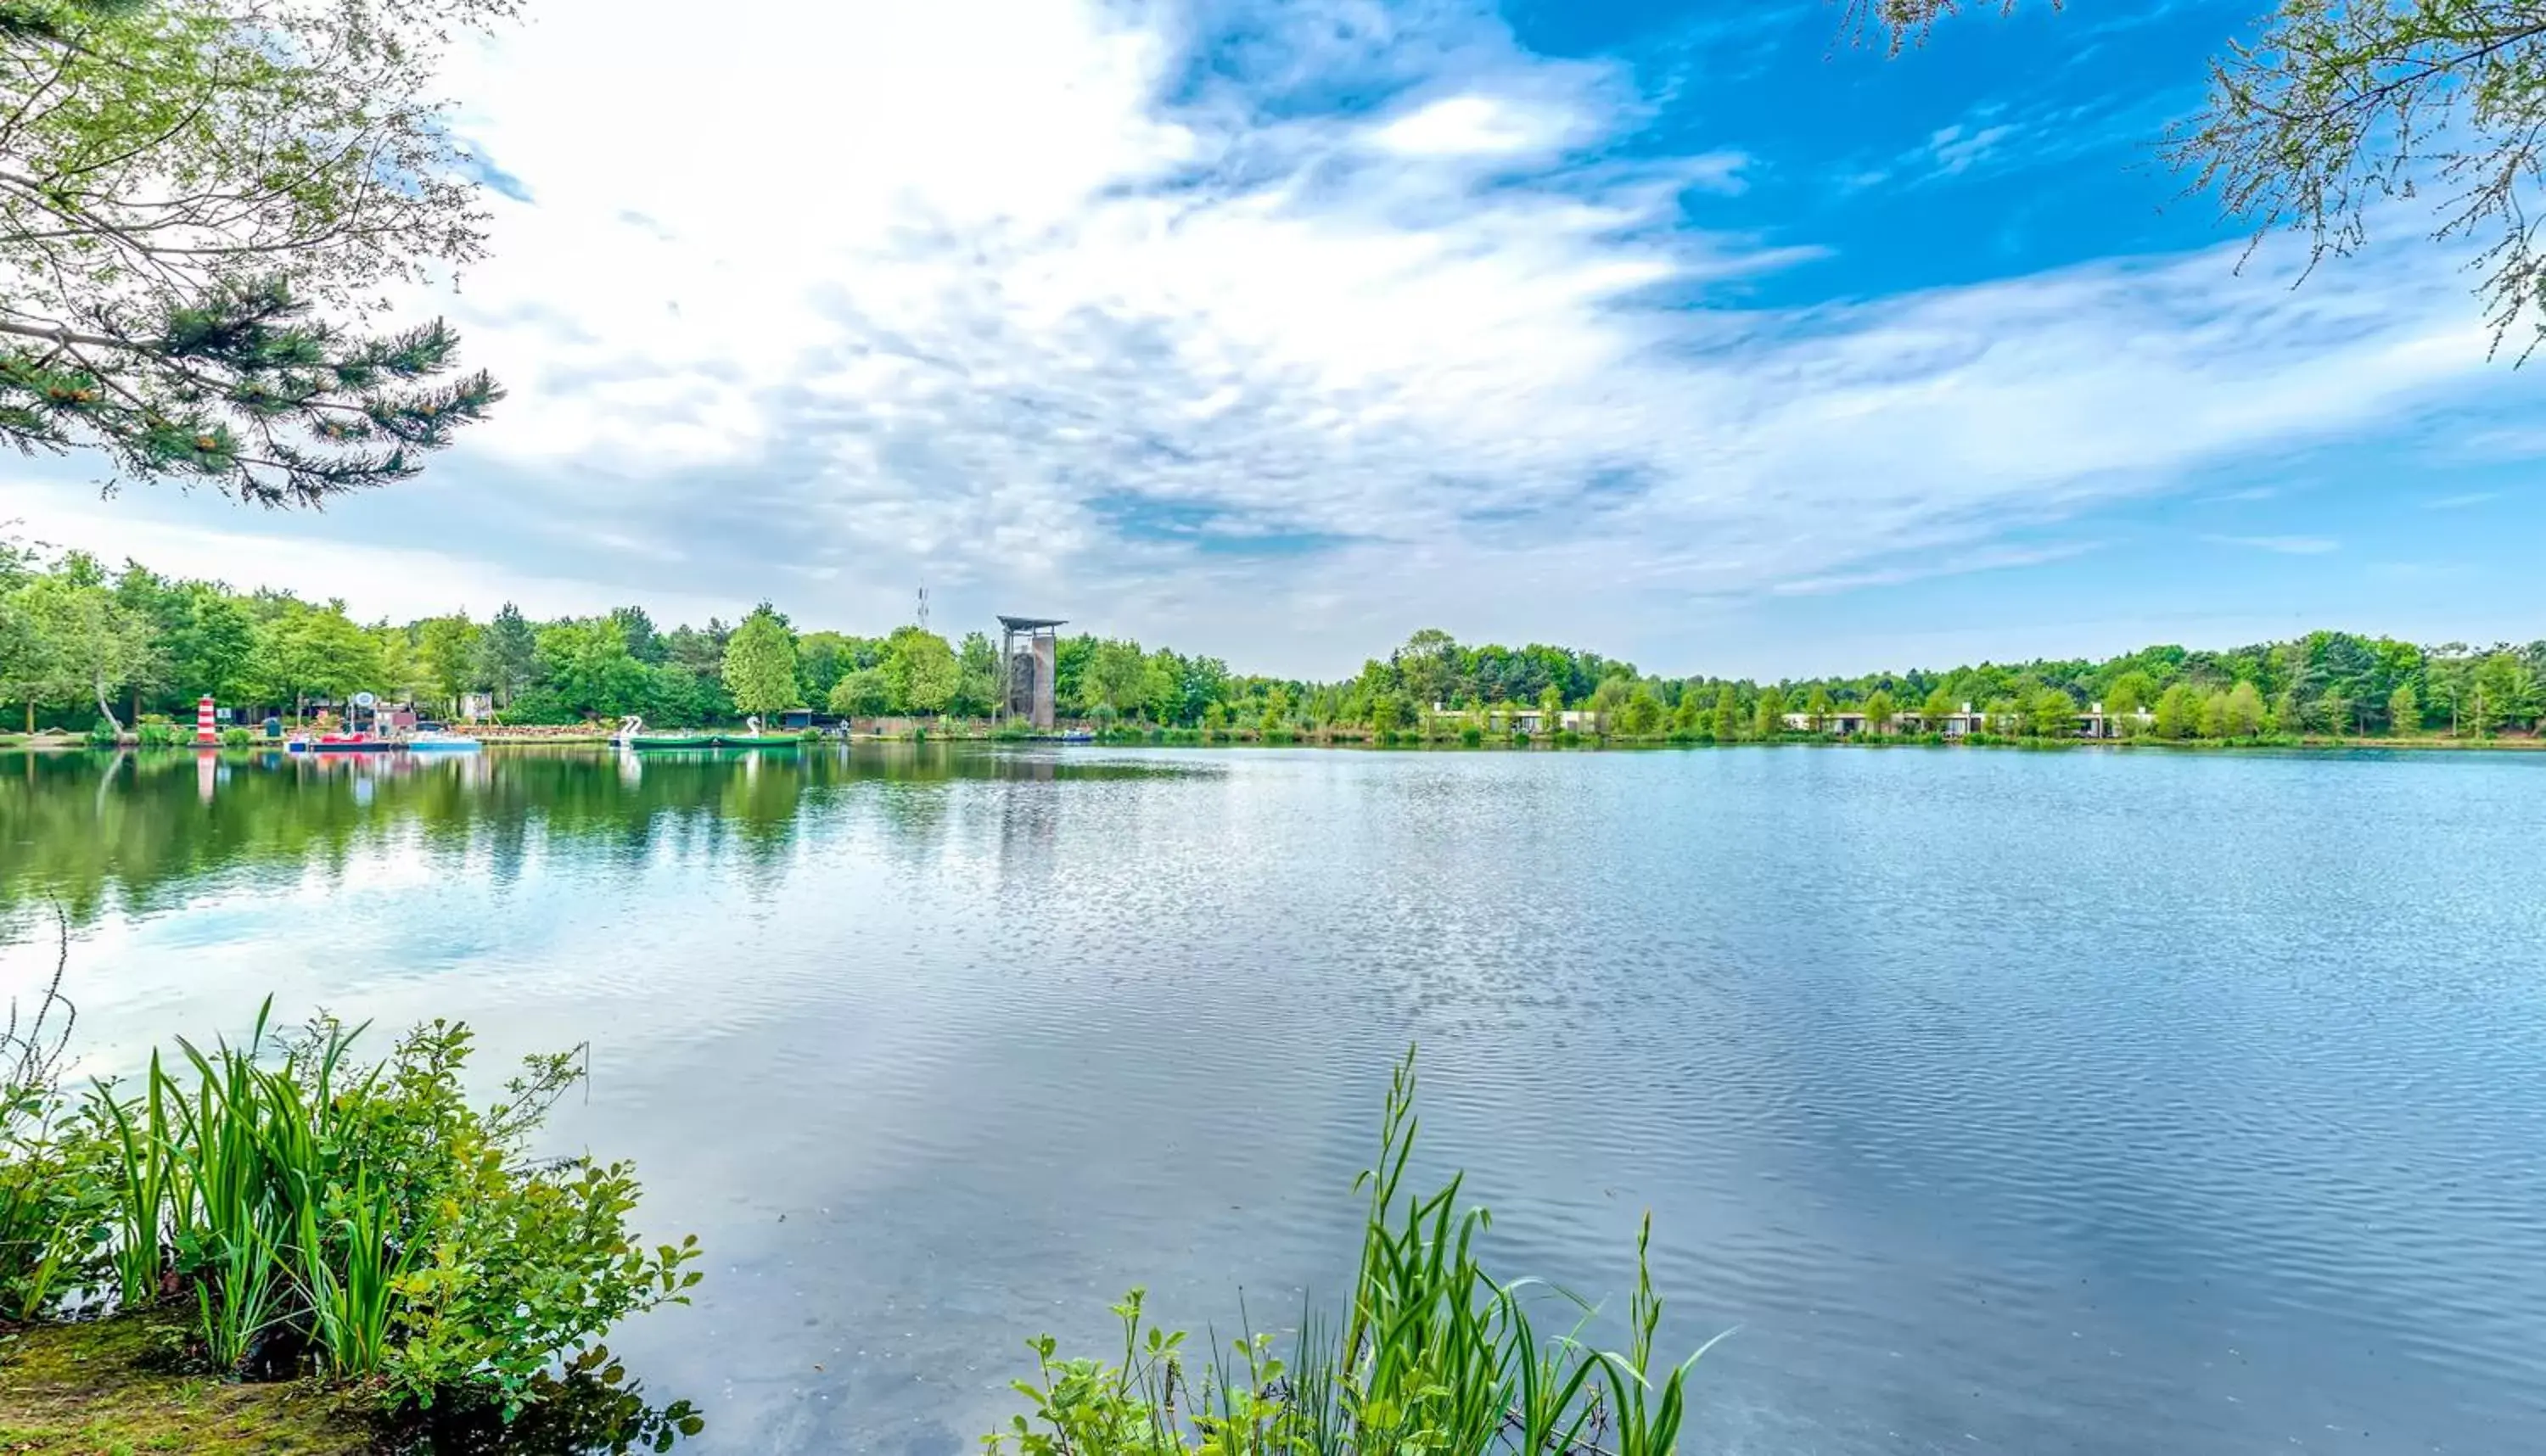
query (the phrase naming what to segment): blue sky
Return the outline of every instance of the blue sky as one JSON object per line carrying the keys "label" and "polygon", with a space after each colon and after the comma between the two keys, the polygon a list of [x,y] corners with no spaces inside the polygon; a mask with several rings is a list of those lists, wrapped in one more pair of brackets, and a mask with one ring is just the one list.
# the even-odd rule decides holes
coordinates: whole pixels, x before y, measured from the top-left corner
{"label": "blue sky", "polygon": [[881,632],[926,582],[941,630],[1022,611],[1224,656],[1240,668],[1334,676],[1425,625],[1477,640],[1569,642],[1671,672],[1827,671],[2253,640],[2325,625],[2437,641],[2542,635],[2524,600],[2546,432],[2531,374],[2491,362],[2471,282],[2414,210],[2375,218],[2376,245],[2293,287],[2304,255],[2276,241],[2240,265],[2246,237],[2157,161],[2153,142],[2198,102],[2205,58],[2249,21],[2250,5],[1980,9],[1902,56],[1845,44],[1838,8],[1521,1],[1506,5],[972,0],[927,7],[735,0],[733,23],[705,36],[658,0],[544,0],[530,24],[463,57],[455,122],[496,181],[491,260],[405,307],[447,311],[513,392],[502,413],[414,483],[297,518],[143,487],[100,502],[86,462],[19,467],[6,508],[28,534],[188,571],[344,596],[358,613],[586,611],[636,599],[677,620],[777,600],[800,622]]}

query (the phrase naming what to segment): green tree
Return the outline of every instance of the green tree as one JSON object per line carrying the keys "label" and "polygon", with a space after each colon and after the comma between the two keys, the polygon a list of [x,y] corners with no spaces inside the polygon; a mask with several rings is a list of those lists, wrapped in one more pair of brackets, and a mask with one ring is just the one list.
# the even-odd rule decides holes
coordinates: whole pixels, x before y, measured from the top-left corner
{"label": "green tree", "polygon": [[0,597],[0,704],[15,703],[22,706],[26,732],[34,732],[36,710],[54,695],[61,674],[53,661],[52,644],[42,631],[27,600],[29,588],[23,585]]}
{"label": "green tree", "polygon": [[889,639],[882,670],[891,692],[894,712],[931,717],[945,712],[960,687],[960,663],[944,638],[912,625],[895,630]]}
{"label": "green tree", "polygon": [[797,667],[801,694],[806,702],[825,703],[831,688],[844,675],[858,666],[855,641],[842,634],[828,630],[803,634],[797,642]]}
{"label": "green tree", "polygon": [[974,632],[966,636],[957,651],[958,676],[951,711],[966,717],[977,718],[991,716],[998,707],[1000,695],[1000,675],[997,648],[985,633]]}
{"label": "green tree", "polygon": [[2419,731],[2421,725],[2420,706],[2411,684],[2400,684],[2389,697],[2388,704],[2389,730],[2392,735],[2406,736]]}
{"label": "green tree", "polygon": [[101,719],[120,728],[122,724],[109,699],[130,679],[150,650],[140,623],[101,585],[83,584],[73,575],[57,572],[41,577],[19,593],[20,603],[45,646],[39,659],[47,666],[45,700],[58,703],[85,697],[95,702]]}
{"label": "green tree", "polygon": [[374,685],[376,691],[390,701],[412,705],[429,702],[432,692],[431,675],[425,665],[415,642],[407,630],[383,621],[366,629],[366,634],[373,642],[379,664],[379,674]]}
{"label": "green tree", "polygon": [[2252,738],[2261,732],[2266,714],[2261,694],[2252,682],[2241,680],[2229,690],[2223,709],[2221,725],[2224,736],[2236,738]]}
{"label": "green tree", "polygon": [[1673,733],[1681,735],[1694,734],[1700,730],[1707,714],[1697,692],[1683,691],[1671,712],[1670,727]]}
{"label": "green tree", "polygon": [[100,450],[126,478],[210,482],[245,501],[292,505],[400,478],[502,396],[485,374],[435,384],[457,361],[458,338],[441,322],[366,337],[389,284],[422,282],[480,255],[484,227],[469,161],[435,97],[437,64],[450,33],[510,12],[511,0],[381,4],[374,0],[9,0],[0,6],[0,114],[8,118],[0,226],[0,438],[24,451]]}
{"label": "green tree", "polygon": [[844,674],[831,689],[826,704],[831,714],[845,719],[876,718],[891,712],[892,707],[892,689],[881,668],[859,668]]}
{"label": "green tree", "polygon": [[1627,695],[1617,714],[1617,727],[1620,733],[1630,736],[1648,736],[1659,730],[1663,720],[1663,708],[1649,683],[1639,681]]}
{"label": "green tree", "polygon": [[2350,699],[2337,692],[2328,692],[2316,705],[2318,716],[2330,733],[2338,737],[2347,733],[2350,728],[2353,704]]}
{"label": "green tree", "polygon": [[615,719],[648,709],[653,683],[649,670],[629,651],[623,627],[615,615],[580,621],[560,622],[538,630],[540,690],[553,697],[554,707],[570,718],[597,716]]}
{"label": "green tree", "polygon": [[183,605],[164,642],[168,678],[180,693],[190,697],[207,694],[233,705],[244,689],[255,646],[255,622],[244,602],[212,583],[190,581],[178,590]]}
{"label": "green tree", "polygon": [[1878,733],[1890,733],[1898,715],[1894,698],[1888,689],[1877,688],[1865,701],[1864,713],[1869,728]]}
{"label": "green tree", "polygon": [[1764,740],[1773,739],[1785,731],[1785,704],[1783,692],[1774,686],[1762,690],[1755,705],[1754,722],[1754,736]]}
{"label": "green tree", "polygon": [[2229,729],[2229,693],[2224,690],[2215,690],[2203,696],[2198,719],[2198,735],[2207,739],[2223,739],[2235,736]]}
{"label": "green tree", "polygon": [[260,625],[250,674],[257,696],[294,702],[296,719],[305,719],[309,698],[343,700],[379,681],[378,643],[334,602],[320,609],[296,602]]}
{"label": "green tree", "polygon": [[721,667],[722,680],[738,713],[753,716],[776,714],[801,704],[797,672],[795,635],[771,605],[763,603],[736,627],[725,645]]}
{"label": "green tree", "polygon": [[1835,707],[1830,694],[1825,686],[1817,684],[1811,690],[1806,700],[1805,711],[1810,730],[1817,733],[1825,731]]}
{"label": "green tree", "polygon": [[446,711],[456,712],[460,698],[477,687],[476,665],[479,659],[479,629],[463,614],[426,619],[416,624],[418,654],[431,689]]}
{"label": "green tree", "polygon": [[2154,709],[2153,732],[2160,738],[2179,740],[2195,737],[2201,732],[2202,693],[2190,683],[2179,681],[2168,686],[2159,698]]}
{"label": "green tree", "polygon": [[1540,728],[1542,734],[1552,734],[1561,729],[1565,705],[1565,693],[1561,686],[1550,682],[1539,694]]}
{"label": "green tree", "polygon": [[510,706],[515,697],[534,682],[538,664],[538,644],[535,631],[514,603],[506,601],[484,628],[477,633],[474,677],[490,691],[498,707]]}
{"label": "green tree", "polygon": [[1107,640],[1096,644],[1086,660],[1081,680],[1084,707],[1089,710],[1103,709],[1118,717],[1131,715],[1147,699],[1148,663],[1137,642]]}
{"label": "green tree", "polygon": [[666,658],[665,645],[649,614],[641,606],[630,605],[613,609],[609,617],[618,625],[630,655],[647,666],[660,665]]}
{"label": "green tree", "polygon": [[2499,649],[2487,653],[2477,662],[2472,677],[2470,720],[2476,724],[2478,733],[2483,736],[2504,727],[2524,725],[2535,713],[2533,677],[2516,654]]}
{"label": "green tree", "polygon": [[2057,688],[2042,688],[2028,697],[2024,705],[2025,728],[2030,735],[2045,738],[2070,736],[2076,731],[2078,713],[2077,703],[2067,692]]}
{"label": "green tree", "polygon": [[1460,650],[1456,641],[1447,633],[1437,629],[1424,629],[1414,633],[1394,656],[1404,688],[1411,696],[1417,709],[1428,709],[1448,701],[1457,691]]}
{"label": "green tree", "polygon": [[2118,674],[2106,688],[2103,700],[2108,719],[2119,736],[2131,736],[2142,728],[2138,715],[2153,704],[2160,691],[2149,672],[2135,668]]}
{"label": "green tree", "polygon": [[1373,728],[1383,733],[1396,731],[1404,722],[1404,701],[1393,693],[1383,695],[1373,701],[1371,708],[1371,721]]}
{"label": "green tree", "polygon": [[2272,703],[2269,716],[2274,732],[2293,735],[2302,734],[2306,729],[2305,711],[2298,686],[2294,683],[2283,688]]}
{"label": "green tree", "polygon": [[1734,685],[1727,683],[1718,687],[1711,712],[1711,729],[1716,741],[1726,743],[1738,741],[1740,737],[1741,722],[1739,697]]}
{"label": "green tree", "polygon": [[1926,695],[1920,710],[1923,729],[1930,733],[1942,733],[1945,723],[1957,712],[1957,700],[1941,683]]}

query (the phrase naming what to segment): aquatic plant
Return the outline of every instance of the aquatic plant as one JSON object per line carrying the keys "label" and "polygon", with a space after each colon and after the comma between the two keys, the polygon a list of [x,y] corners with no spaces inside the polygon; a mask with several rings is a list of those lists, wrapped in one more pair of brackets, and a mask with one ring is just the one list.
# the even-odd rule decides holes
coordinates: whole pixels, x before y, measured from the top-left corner
{"label": "aquatic plant", "polygon": [[218,1373],[310,1371],[341,1381],[374,1383],[390,1406],[429,1407],[455,1396],[513,1412],[538,1399],[556,1360],[573,1358],[625,1316],[685,1297],[696,1281],[696,1241],[644,1247],[626,1229],[640,1190],[629,1165],[528,1157],[527,1143],[558,1096],[582,1075],[572,1053],[533,1058],[503,1101],[481,1111],[467,1103],[458,1079],[471,1041],[467,1028],[437,1021],[411,1031],[381,1064],[357,1066],[351,1053],[365,1030],[322,1018],[295,1036],[269,1034],[270,1000],[242,1045],[178,1043],[184,1060],[176,1072],[155,1056],[137,1096],[94,1082],[74,1161],[102,1186],[112,1234],[98,1267],[129,1308],[185,1297],[205,1360]]}
{"label": "aquatic plant", "polygon": [[[1432,1456],[1668,1455],[1675,1450],[1686,1408],[1686,1378],[1714,1340],[1666,1371],[1652,1364],[1662,1305],[1650,1280],[1650,1216],[1637,1242],[1638,1283],[1628,1314],[1629,1349],[1596,1351],[1581,1336],[1595,1311],[1577,1299],[1527,1280],[1499,1283],[1480,1263],[1479,1242],[1492,1222],[1485,1208],[1461,1206],[1461,1176],[1425,1195],[1404,1189],[1417,1130],[1412,1052],[1396,1069],[1385,1107],[1378,1159],[1355,1183],[1368,1197],[1362,1255],[1340,1323],[1304,1311],[1291,1361],[1276,1358],[1271,1335],[1246,1331],[1197,1368],[1186,1355],[1186,1334],[1145,1326],[1145,1295],[1137,1288],[1113,1308],[1125,1334],[1119,1362],[1061,1357],[1051,1335],[1030,1340],[1035,1378],[1013,1383],[1030,1408],[984,1443],[995,1454],[1013,1444],[1021,1456],[1361,1456],[1382,1452],[1420,1452]],[[1532,1297],[1553,1299],[1578,1312],[1567,1334],[1543,1339],[1531,1316]]]}

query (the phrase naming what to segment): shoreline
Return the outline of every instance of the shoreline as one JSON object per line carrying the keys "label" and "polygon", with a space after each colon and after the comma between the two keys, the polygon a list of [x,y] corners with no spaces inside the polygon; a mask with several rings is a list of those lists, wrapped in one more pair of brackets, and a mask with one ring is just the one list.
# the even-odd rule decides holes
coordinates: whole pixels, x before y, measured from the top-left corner
{"label": "shoreline", "polygon": [[[1275,735],[1195,729],[1101,732],[1091,739],[1064,740],[1057,736],[1008,736],[991,733],[861,734],[806,742],[806,748],[886,744],[1204,748],[1208,749],[1300,748],[1376,751],[1567,752],[1677,749],[1783,748],[1882,750],[1933,749],[2049,751],[2111,750],[2184,753],[2533,752],[2546,751],[2546,737],[2458,738],[2428,735],[2410,737],[2205,739],[2099,739],[1790,736],[1731,741],[1658,735],[1560,735],[1560,739],[1484,737],[1472,742],[1457,736],[1425,738],[1413,734]],[[0,733],[0,753],[35,755],[127,754],[173,757],[211,752],[224,757],[289,756],[280,743],[262,741],[248,746],[124,743],[109,749],[77,737]],[[600,733],[483,737],[481,751],[613,748],[614,737]]]}

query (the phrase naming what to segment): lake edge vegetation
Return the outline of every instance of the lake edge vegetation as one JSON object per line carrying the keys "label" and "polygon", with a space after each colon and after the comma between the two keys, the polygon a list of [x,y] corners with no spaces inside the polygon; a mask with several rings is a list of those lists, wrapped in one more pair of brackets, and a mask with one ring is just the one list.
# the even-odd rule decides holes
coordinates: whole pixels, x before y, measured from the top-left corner
{"label": "lake edge vegetation", "polygon": [[268,1001],[242,1044],[176,1042],[174,1057],[155,1052],[136,1084],[106,1078],[68,1086],[62,1072],[76,1013],[62,993],[60,961],[32,1008],[12,1002],[0,1031],[0,1370],[100,1359],[94,1387],[0,1379],[0,1428],[22,1435],[51,1414],[74,1423],[187,1421],[192,1407],[152,1413],[195,1386],[275,1385],[291,1415],[250,1398],[222,1398],[201,1419],[290,1420],[295,1430],[389,1432],[423,1422],[508,1424],[545,1405],[608,1414],[618,1427],[664,1445],[701,1422],[685,1402],[657,1412],[639,1403],[599,1340],[624,1318],[687,1298],[699,1279],[697,1241],[647,1245],[629,1230],[640,1190],[631,1164],[530,1155],[529,1143],[559,1096],[583,1076],[575,1053],[531,1057],[492,1105],[472,1106],[460,1082],[472,1043],[467,1027],[436,1020],[411,1029],[377,1063],[355,1058],[364,1031],[321,1015],[295,1032],[272,1029]]}
{"label": "lake edge vegetation", "polygon": [[[1348,1300],[1329,1319],[1304,1308],[1285,1358],[1273,1334],[1244,1329],[1224,1348],[1189,1350],[1186,1333],[1145,1326],[1145,1291],[1135,1288],[1112,1310],[1124,1330],[1120,1360],[1062,1356],[1050,1334],[1028,1339],[1033,1375],[1011,1383],[1029,1408],[983,1443],[996,1456],[1336,1456],[1375,1451],[1434,1451],[1446,1456],[1664,1456],[1676,1449],[1688,1407],[1688,1382],[1701,1356],[1733,1331],[1718,1334],[1674,1366],[1655,1366],[1655,1338],[1663,1310],[1650,1271],[1651,1215],[1646,1215],[1637,1242],[1637,1284],[1624,1318],[1627,1349],[1599,1349],[1586,1336],[1600,1311],[1576,1296],[1528,1278],[1503,1282],[1485,1271],[1480,1253],[1492,1220],[1485,1208],[1462,1204],[1463,1173],[1429,1194],[1404,1185],[1416,1139],[1414,1053],[1410,1049],[1392,1075],[1376,1161],[1353,1182],[1367,1200],[1362,1251]],[[1550,1308],[1566,1322],[1542,1336],[1537,1315]]]}
{"label": "lake edge vegetation", "polygon": [[[2546,705],[2546,642],[2429,645],[2331,631],[2218,651],[2162,644],[2099,660],[2079,658],[1768,680],[1650,674],[1625,661],[1564,646],[1469,644],[1427,629],[1349,678],[1324,682],[1233,673],[1223,659],[1082,633],[1061,639],[1056,658],[1056,697],[1076,726],[1125,741],[1303,743],[1733,743],[1857,737],[1941,741],[1938,725],[1958,717],[1958,742],[2068,741],[2097,713],[2109,737],[2180,743],[2299,744],[2365,740],[2528,741]],[[458,613],[405,623],[356,623],[341,603],[163,576],[133,562],[111,574],[95,557],[0,543],[0,709],[27,732],[44,725],[103,742],[188,743],[196,694],[298,720],[365,689],[437,715],[475,705],[515,731],[597,735],[626,714],[672,728],[799,712],[910,735],[985,734],[1000,681],[995,647],[985,632],[952,641],[911,624],[875,636],[802,628],[766,603],[738,623],[659,630],[643,608],[536,623],[509,603],[483,623]]]}

